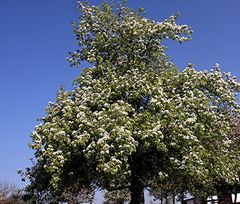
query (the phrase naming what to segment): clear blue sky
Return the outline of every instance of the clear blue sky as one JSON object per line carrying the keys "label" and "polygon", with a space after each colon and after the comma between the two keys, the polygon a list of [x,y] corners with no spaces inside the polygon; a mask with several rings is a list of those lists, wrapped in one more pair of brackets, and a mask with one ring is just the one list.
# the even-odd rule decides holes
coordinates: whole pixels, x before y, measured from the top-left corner
{"label": "clear blue sky", "polygon": [[[71,84],[76,75],[80,73],[80,69],[76,69],[70,68],[69,64],[66,60],[69,51],[73,51],[76,47],[76,45],[70,22],[77,19],[78,13],[75,0],[0,0],[0,85],[1,89],[0,114],[0,181],[8,181],[19,186],[24,186],[16,172],[17,168],[23,168],[31,164],[27,159],[33,155],[27,144],[30,140],[29,136],[37,122],[36,119],[44,116],[44,108],[49,101],[54,101],[56,93],[60,86],[64,85],[67,89],[71,89]],[[169,54],[176,63],[178,67],[183,68],[190,62],[194,64],[199,69],[211,69],[215,62],[219,63],[224,71],[230,71],[239,77],[240,59],[240,0],[203,0],[199,1],[189,0],[130,0],[130,6],[139,7],[144,7],[147,13],[147,16],[156,20],[162,20],[173,14],[182,13],[178,23],[189,24],[194,31],[193,36],[193,41],[181,46],[175,43],[169,43]],[[91,0],[90,3],[97,4],[102,1]]]}

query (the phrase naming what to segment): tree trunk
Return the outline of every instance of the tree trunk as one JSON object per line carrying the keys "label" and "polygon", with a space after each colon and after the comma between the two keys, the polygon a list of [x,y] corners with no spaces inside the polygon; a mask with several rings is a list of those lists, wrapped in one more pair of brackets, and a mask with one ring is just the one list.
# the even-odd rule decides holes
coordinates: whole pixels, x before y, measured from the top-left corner
{"label": "tree trunk", "polygon": [[234,199],[234,204],[238,203],[237,202],[237,193],[235,193],[234,196],[235,196]]}
{"label": "tree trunk", "polygon": [[201,197],[197,198],[196,197],[195,203],[198,204],[207,204],[207,202],[205,198]]}
{"label": "tree trunk", "polygon": [[219,193],[218,198],[218,203],[221,204],[233,204],[232,199],[231,193]]}
{"label": "tree trunk", "polygon": [[175,204],[175,194],[172,194],[172,203]]}
{"label": "tree trunk", "polygon": [[218,203],[221,204],[233,204],[232,199],[231,193],[230,189],[226,186],[220,186],[222,187],[218,187]]}
{"label": "tree trunk", "polygon": [[124,200],[120,200],[120,199],[116,201],[116,204],[124,204]]}
{"label": "tree trunk", "polygon": [[144,204],[144,188],[141,182],[139,177],[134,175],[132,175],[131,181],[131,185],[130,189],[131,193],[131,204]]}
{"label": "tree trunk", "polygon": [[144,204],[144,186],[142,182],[142,174],[141,169],[142,171],[141,164],[141,156],[137,155],[133,155],[131,163],[131,184],[130,188],[131,196],[131,200],[130,204]]}
{"label": "tree trunk", "polygon": [[166,204],[173,204],[173,200],[171,195],[167,195],[166,198]]}

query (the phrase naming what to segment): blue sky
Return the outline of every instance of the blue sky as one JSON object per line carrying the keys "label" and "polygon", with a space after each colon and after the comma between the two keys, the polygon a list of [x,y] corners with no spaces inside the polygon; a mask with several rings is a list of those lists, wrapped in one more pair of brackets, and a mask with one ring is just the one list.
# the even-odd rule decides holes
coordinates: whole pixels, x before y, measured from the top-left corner
{"label": "blue sky", "polygon": [[[25,185],[17,174],[16,170],[30,165],[28,158],[33,155],[27,144],[30,140],[30,134],[34,127],[37,123],[36,119],[44,116],[44,108],[49,101],[54,101],[56,93],[60,86],[64,86],[70,90],[73,79],[80,73],[81,69],[70,68],[69,64],[66,60],[69,51],[73,51],[76,47],[76,43],[74,37],[71,26],[71,21],[78,19],[78,12],[75,0],[0,0],[0,85],[1,89],[0,108],[0,181],[7,181],[21,187]],[[156,20],[162,20],[173,14],[180,12],[181,16],[178,22],[190,25],[194,31],[192,41],[182,45],[170,42],[169,45],[169,54],[179,68],[183,68],[190,62],[194,64],[197,69],[211,69],[215,62],[219,63],[224,71],[229,71],[240,77],[239,71],[240,65],[240,11],[240,0],[203,0],[199,1],[183,0],[129,0],[129,5],[135,7],[144,7],[147,13],[147,16]],[[102,1],[91,0],[90,4],[98,4]]]}

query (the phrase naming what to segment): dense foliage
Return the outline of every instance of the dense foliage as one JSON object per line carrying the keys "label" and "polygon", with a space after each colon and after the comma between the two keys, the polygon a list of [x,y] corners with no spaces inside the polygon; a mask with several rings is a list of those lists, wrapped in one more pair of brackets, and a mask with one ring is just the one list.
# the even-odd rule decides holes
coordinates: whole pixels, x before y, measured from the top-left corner
{"label": "dense foliage", "polygon": [[169,61],[162,43],[166,38],[182,43],[189,40],[191,36],[191,29],[185,25],[177,25],[175,15],[161,22],[156,22],[147,18],[143,15],[142,10],[135,12],[123,5],[116,5],[104,3],[100,6],[92,6],[80,3],[79,7],[81,12],[79,24],[73,23],[75,35],[79,45],[79,50],[71,53],[69,60],[73,66],[77,66],[83,61],[89,62],[92,66],[85,69],[80,76],[75,79],[73,91],[60,90],[55,103],[49,103],[46,109],[47,114],[33,132],[31,148],[35,149],[36,164],[25,172],[31,183],[27,189],[41,201],[52,199],[71,202],[66,194],[76,195],[85,190],[88,199],[92,197],[91,191],[97,188],[112,190],[130,190],[133,204],[143,202],[143,188],[148,187],[154,189],[168,186],[177,193],[186,191],[196,194],[202,194],[213,189],[221,182],[232,184],[239,182],[239,164],[238,153],[235,148],[230,148],[233,141],[230,135],[232,127],[232,118],[239,116],[239,106],[236,95],[239,90],[240,84],[229,73],[223,74],[217,65],[210,71],[196,71],[190,63],[183,71],[177,70],[173,63]]}

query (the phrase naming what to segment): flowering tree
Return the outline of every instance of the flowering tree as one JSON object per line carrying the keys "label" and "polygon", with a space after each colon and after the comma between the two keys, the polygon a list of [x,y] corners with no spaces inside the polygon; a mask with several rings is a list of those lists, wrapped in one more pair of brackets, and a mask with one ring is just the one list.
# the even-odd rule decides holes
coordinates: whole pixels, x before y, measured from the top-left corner
{"label": "flowering tree", "polygon": [[75,81],[73,91],[60,90],[55,102],[48,105],[46,115],[32,133],[33,142],[31,146],[35,151],[37,162],[33,167],[27,170],[26,174],[29,178],[31,183],[29,187],[35,195],[45,197],[50,194],[63,200],[63,192],[79,192],[85,188],[88,192],[96,188],[111,190],[129,190],[131,194],[131,204],[144,203],[143,191],[145,187],[153,187],[157,184],[161,186],[170,181],[179,181],[175,188],[178,192],[183,190],[198,194],[215,186],[215,178],[231,183],[238,182],[237,174],[231,168],[239,168],[237,159],[233,161],[229,147],[232,141],[228,136],[231,129],[231,116],[239,114],[239,106],[236,99],[236,94],[239,89],[239,85],[235,78],[221,72],[217,64],[212,71],[197,72],[190,64],[182,71],[178,71],[165,53],[165,48],[162,44],[163,40],[170,39],[182,43],[190,39],[191,31],[187,25],[177,25],[175,15],[161,22],[156,22],[147,18],[142,14],[142,10],[135,12],[123,5],[117,6],[105,3],[100,6],[90,6],[86,4],[79,3],[81,13],[79,24],[73,24],[75,35],[79,45],[79,50],[71,53],[69,60],[73,66],[78,66],[82,61],[86,61],[92,66],[85,69]]}

